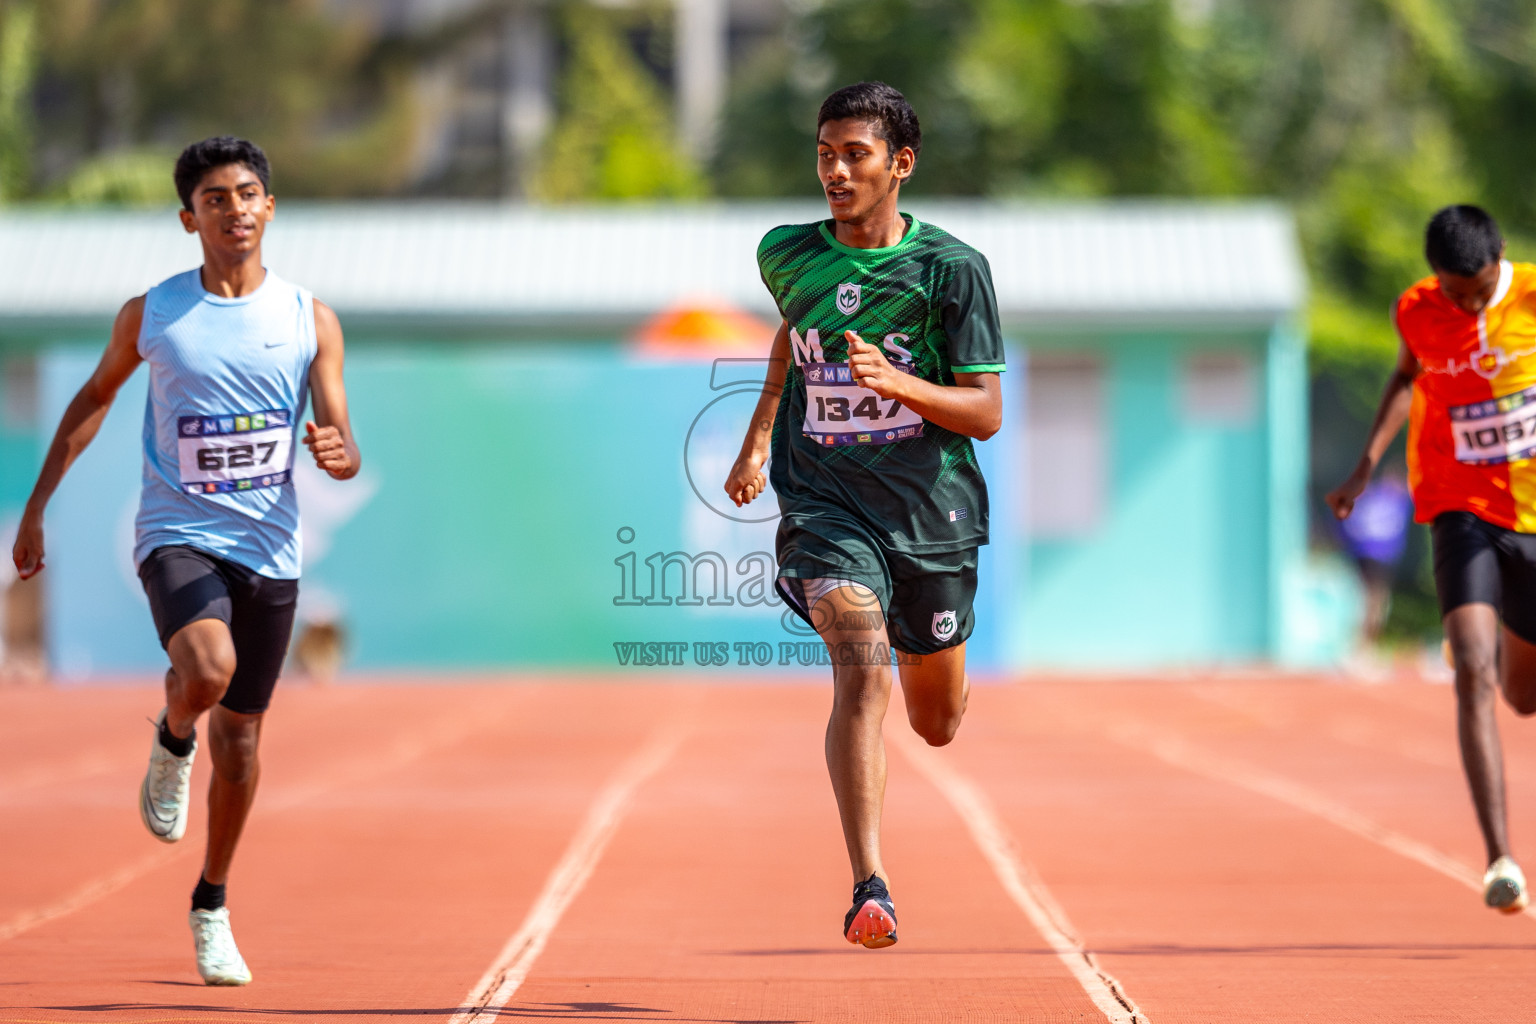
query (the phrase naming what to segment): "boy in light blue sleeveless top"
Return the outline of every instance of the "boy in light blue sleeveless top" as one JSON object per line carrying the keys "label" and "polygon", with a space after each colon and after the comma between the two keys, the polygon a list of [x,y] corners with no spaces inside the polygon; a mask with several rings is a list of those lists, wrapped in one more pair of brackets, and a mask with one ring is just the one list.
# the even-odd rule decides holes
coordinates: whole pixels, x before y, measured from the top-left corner
{"label": "boy in light blue sleeveless top", "polygon": [[356,476],[361,460],[350,429],[343,379],[343,338],[336,315],[308,292],[265,269],[261,257],[262,236],[275,211],[267,157],[246,140],[219,136],[187,147],[174,169],[183,226],[202,241],[203,266],[168,279],[122,307],[100,364],[65,412],[19,526],[12,558],[24,580],[43,569],[43,512],[67,469],[94,437],[118,390],[141,362],[149,364],[150,379],[143,431],[143,479],[134,556],[170,666],[165,679],[167,705],[160,715],[140,799],[141,818],[155,838],[174,843],[185,833],[197,721],[206,711],[213,764],[205,867],[193,895],[191,919],[199,972],[207,984],[242,985],[252,980],[230,931],[224,889],[235,848],[256,792],[260,725],[283,663],[291,633],[301,565],[299,514],[292,476],[297,440],[319,468],[338,480]]}

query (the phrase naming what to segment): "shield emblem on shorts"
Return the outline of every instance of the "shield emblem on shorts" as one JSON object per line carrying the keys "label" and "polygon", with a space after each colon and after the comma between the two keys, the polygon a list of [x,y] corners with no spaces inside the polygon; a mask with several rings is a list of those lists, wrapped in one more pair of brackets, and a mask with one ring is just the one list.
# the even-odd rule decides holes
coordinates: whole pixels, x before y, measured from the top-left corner
{"label": "shield emblem on shorts", "polygon": [[843,283],[838,286],[836,298],[837,309],[844,315],[850,315],[854,313],[860,308],[861,300],[861,285],[853,283]]}
{"label": "shield emblem on shorts", "polygon": [[946,641],[954,636],[958,622],[956,612],[953,610],[936,612],[933,617],[932,631],[935,638],[941,641]]}

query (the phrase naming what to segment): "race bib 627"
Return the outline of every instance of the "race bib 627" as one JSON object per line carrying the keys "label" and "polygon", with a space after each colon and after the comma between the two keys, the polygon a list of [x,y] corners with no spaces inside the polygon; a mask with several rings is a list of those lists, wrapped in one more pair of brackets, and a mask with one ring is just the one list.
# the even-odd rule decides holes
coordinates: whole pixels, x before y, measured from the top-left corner
{"label": "race bib 627", "polygon": [[[858,444],[883,444],[921,436],[924,422],[920,415],[894,399],[884,398],[854,383],[849,365],[811,362],[804,366],[807,401],[803,432],[820,444],[831,446]],[[897,369],[909,374],[913,372],[909,363],[892,363]]]}
{"label": "race bib 627", "polygon": [[194,494],[245,491],[284,484],[290,480],[294,432],[292,417],[286,409],[213,416],[184,416],[178,418],[178,451],[180,482],[185,492]]}

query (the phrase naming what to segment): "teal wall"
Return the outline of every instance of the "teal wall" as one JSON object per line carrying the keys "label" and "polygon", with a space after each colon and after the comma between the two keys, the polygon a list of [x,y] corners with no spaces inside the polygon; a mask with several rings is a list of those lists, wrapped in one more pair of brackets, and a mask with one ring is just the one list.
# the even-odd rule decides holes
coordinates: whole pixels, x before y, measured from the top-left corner
{"label": "teal wall", "polygon": [[0,371],[5,377],[5,387],[0,392],[0,534],[5,533],[18,519],[31,489],[35,474],[39,432],[35,404],[21,393],[21,383],[32,378],[35,359],[30,353],[6,353],[0,350]]}
{"label": "teal wall", "polygon": [[31,489],[37,466],[38,434],[33,424],[6,423],[0,420],[0,529],[13,524],[19,517]]}
{"label": "teal wall", "polygon": [[[473,670],[525,666],[619,668],[626,650],[646,659],[657,651],[614,645],[685,644],[685,668],[724,650],[732,669],[779,670],[801,667],[785,648],[811,639],[770,587],[777,511],[772,496],[739,514],[720,489],[757,397],[762,364],[634,363],[614,344],[459,346],[424,341],[352,346],[346,373],[353,420],[363,455],[363,472],[350,482],[298,477],[306,540],[300,616],[340,615],[352,639],[350,666],[364,670]],[[124,388],[94,443],[78,461],[48,508],[48,630],[51,662],[64,679],[157,671],[164,665],[131,561],[146,381],[142,370]],[[51,348],[41,358],[40,419],[51,427],[96,362],[96,346]],[[989,631],[972,646],[978,664],[988,664],[996,647]],[[696,593],[683,590],[683,555],[698,560]],[[987,621],[995,622],[989,590],[977,602]],[[38,435],[25,472],[30,479],[42,452]]]}
{"label": "teal wall", "polygon": [[[1031,666],[1102,668],[1248,662],[1283,656],[1283,577],[1304,554],[1305,382],[1299,335],[1283,328],[1272,332],[1029,332],[1025,339],[1032,356],[1066,353],[1096,356],[1103,368],[1109,467],[1102,519],[1090,534],[1060,539],[1031,539],[1017,553],[1008,661]],[[1256,415],[1246,424],[1192,420],[1181,403],[1180,377],[1186,356],[1226,350],[1247,354],[1259,372]]]}
{"label": "teal wall", "polygon": [[[1316,640],[1317,619],[1307,592],[1314,585],[1307,568],[1310,430],[1309,383],[1306,361],[1306,336],[1301,323],[1285,319],[1275,325],[1267,341],[1268,460],[1270,493],[1269,540],[1270,647],[1275,661],[1292,666],[1313,666],[1332,663],[1347,649],[1342,646],[1332,652],[1317,647]],[[1351,644],[1354,630],[1346,631]]]}
{"label": "teal wall", "polygon": [[[557,341],[448,344],[427,338],[370,339],[359,331],[351,340],[346,378],[365,469],[356,481],[300,480],[307,549],[300,613],[317,618],[338,615],[350,634],[350,667],[366,671],[492,670],[510,667],[625,668],[620,654],[655,655],[631,644],[674,644],[686,668],[723,653],[733,672],[803,669],[788,652],[816,646],[768,588],[775,524],[771,511],[738,513],[716,496],[754,402],[761,366],[631,362],[615,344]],[[984,550],[971,660],[979,669],[1035,666],[1110,668],[1284,659],[1295,630],[1285,616],[1304,548],[1305,385],[1300,333],[1285,324],[1270,331],[1017,332],[1031,354],[1086,351],[1102,358],[1109,425],[1109,489],[1103,521],[1090,537],[1029,542],[1024,535],[1026,349],[1010,349],[1004,431],[978,449],[992,494],[994,543]],[[142,371],[125,388],[98,438],[73,469],[49,509],[48,629],[51,662],[64,679],[157,671],[164,665],[130,558],[145,385]],[[1178,377],[1184,355],[1227,347],[1246,351],[1260,371],[1258,412],[1245,426],[1192,422],[1180,410]],[[25,497],[46,436],[94,364],[99,343],[51,345],[39,357],[39,428],[0,435],[7,491]],[[681,592],[681,555],[698,559],[699,595]],[[748,650],[769,662],[740,664]]]}

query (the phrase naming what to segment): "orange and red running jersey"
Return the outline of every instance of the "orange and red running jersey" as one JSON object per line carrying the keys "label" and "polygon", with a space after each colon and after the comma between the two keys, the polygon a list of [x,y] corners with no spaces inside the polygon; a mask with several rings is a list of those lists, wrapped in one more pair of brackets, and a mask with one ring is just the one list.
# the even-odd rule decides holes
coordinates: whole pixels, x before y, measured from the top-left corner
{"label": "orange and red running jersey", "polygon": [[1396,329],[1422,369],[1414,384],[1408,443],[1409,481],[1418,522],[1430,522],[1443,511],[1467,511],[1492,524],[1525,533],[1536,533],[1536,265],[1504,261],[1493,300],[1481,315],[1465,313],[1443,294],[1434,275],[1417,282],[1400,297],[1395,308]]}

